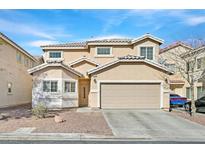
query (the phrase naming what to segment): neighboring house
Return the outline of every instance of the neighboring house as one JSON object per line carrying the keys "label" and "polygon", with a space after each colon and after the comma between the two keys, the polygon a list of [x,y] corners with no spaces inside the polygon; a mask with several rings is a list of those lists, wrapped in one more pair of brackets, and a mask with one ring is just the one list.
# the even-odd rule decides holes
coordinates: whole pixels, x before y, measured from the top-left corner
{"label": "neighboring house", "polygon": [[31,75],[27,72],[27,68],[28,69],[35,66],[37,62],[35,58],[22,48],[6,36],[4,34],[0,33],[0,91],[1,89],[0,96],[0,107],[5,107],[18,105],[28,103],[32,102],[31,101],[32,79]]}
{"label": "neighboring house", "polygon": [[146,34],[135,39],[113,39],[95,40],[83,42],[61,44],[42,46],[44,53],[43,55],[45,63],[28,70],[28,71],[33,77],[33,83],[32,100],[33,106],[40,102],[45,103],[48,108],[55,108],[74,107],[85,106],[101,108],[142,108],[151,109],[168,108],[169,106],[169,83],[168,85],[169,75],[173,73],[164,66],[158,63],[159,57],[160,46],[163,42],[163,40],[154,36],[149,34]]}
{"label": "neighboring house", "polygon": [[[190,86],[187,81],[183,78],[179,71],[176,70],[176,62],[174,59],[176,55],[186,55],[186,54],[191,52],[193,54],[197,52],[197,59],[195,67],[196,67],[194,72],[200,74],[205,69],[205,65],[204,61],[205,57],[205,53],[204,52],[198,53],[201,51],[205,51],[200,48],[193,49],[192,47],[182,42],[176,42],[160,50],[160,56],[161,60],[164,64],[175,72],[173,76],[172,74],[170,77],[169,83],[170,81],[170,87],[171,91],[175,93],[188,98],[189,100],[191,96]],[[201,97],[205,94],[205,90],[202,82],[198,81],[194,84],[194,91],[196,99]],[[187,70],[186,66],[183,67]]]}
{"label": "neighboring house", "polygon": [[37,58],[38,63],[37,61],[37,65],[43,64],[44,62],[43,56],[35,56],[34,56],[36,60]]}

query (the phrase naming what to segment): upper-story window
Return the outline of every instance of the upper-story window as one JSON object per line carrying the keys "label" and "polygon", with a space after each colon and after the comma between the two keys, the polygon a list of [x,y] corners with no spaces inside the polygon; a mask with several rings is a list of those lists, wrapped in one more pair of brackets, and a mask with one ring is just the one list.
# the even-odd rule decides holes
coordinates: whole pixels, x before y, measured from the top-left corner
{"label": "upper-story window", "polygon": [[197,59],[196,63],[197,61],[197,69],[201,69],[202,63],[202,59],[200,58],[198,59]]}
{"label": "upper-story window", "polygon": [[153,51],[154,53],[153,47],[140,47],[140,56],[144,56],[146,59],[153,60],[154,58],[154,56]]}
{"label": "upper-story window", "polygon": [[22,63],[22,58],[21,53],[17,51],[16,54],[16,59],[18,63]]}
{"label": "upper-story window", "polygon": [[187,67],[186,65],[187,69],[186,67],[187,71],[194,71],[194,61],[193,60],[189,62],[187,62]]}
{"label": "upper-story window", "polygon": [[95,54],[98,56],[108,56],[112,55],[112,48],[110,47],[97,47],[96,50],[97,53]]}
{"label": "upper-story window", "polygon": [[49,54],[49,58],[62,58],[62,52],[60,51],[50,51]]}

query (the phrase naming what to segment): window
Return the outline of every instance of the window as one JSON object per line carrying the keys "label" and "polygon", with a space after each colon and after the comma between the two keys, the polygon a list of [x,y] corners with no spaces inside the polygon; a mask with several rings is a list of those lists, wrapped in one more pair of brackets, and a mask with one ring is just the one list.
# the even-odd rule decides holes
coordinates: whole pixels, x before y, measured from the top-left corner
{"label": "window", "polygon": [[186,90],[186,97],[189,99],[191,99],[191,91],[190,87],[187,87]]}
{"label": "window", "polygon": [[26,59],[26,67],[29,67],[29,59]]}
{"label": "window", "polygon": [[111,48],[109,47],[97,47],[97,55],[111,55]]}
{"label": "window", "polygon": [[58,90],[58,81],[43,81],[43,92],[57,92]]}
{"label": "window", "polygon": [[21,55],[21,64],[24,64],[24,59],[25,59],[24,55]]}
{"label": "window", "polygon": [[8,89],[8,94],[11,94],[12,92],[12,83],[10,81],[7,85]]}
{"label": "window", "polygon": [[57,92],[58,88],[57,81],[51,81],[51,92]]}
{"label": "window", "polygon": [[28,67],[29,63],[29,62],[28,58],[24,58],[24,66],[27,67]]}
{"label": "window", "polygon": [[197,60],[197,69],[201,69],[202,59],[200,58],[198,59]]}
{"label": "window", "polygon": [[76,82],[72,81],[65,81],[64,88],[64,92],[75,92],[76,90]]}
{"label": "window", "polygon": [[204,89],[201,85],[200,87],[197,87],[197,99],[198,99],[204,96],[205,94],[205,87]]}
{"label": "window", "polygon": [[153,47],[140,47],[140,56],[142,56],[146,58],[146,59],[153,60],[154,59],[153,52]]}
{"label": "window", "polygon": [[193,69],[194,65],[194,61],[191,61],[187,63],[187,71],[192,71],[194,68]]}
{"label": "window", "polygon": [[61,52],[55,51],[57,52],[51,51],[53,52],[49,52],[49,58],[61,58],[62,54],[61,56]]}
{"label": "window", "polygon": [[17,51],[16,54],[16,58],[17,62],[21,63],[22,61],[21,53]]}

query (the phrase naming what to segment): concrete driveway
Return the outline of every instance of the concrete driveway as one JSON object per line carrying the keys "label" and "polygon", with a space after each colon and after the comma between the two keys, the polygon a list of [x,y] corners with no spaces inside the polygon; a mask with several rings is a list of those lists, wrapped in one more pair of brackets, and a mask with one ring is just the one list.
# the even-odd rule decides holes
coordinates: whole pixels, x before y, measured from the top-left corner
{"label": "concrete driveway", "polygon": [[103,111],[105,118],[112,129],[113,132],[116,137],[137,138],[141,138],[157,140],[176,141],[196,141],[200,140],[201,141],[205,141],[205,126],[200,125],[196,123],[183,119],[183,118],[172,115],[167,112],[160,110],[103,110]]}

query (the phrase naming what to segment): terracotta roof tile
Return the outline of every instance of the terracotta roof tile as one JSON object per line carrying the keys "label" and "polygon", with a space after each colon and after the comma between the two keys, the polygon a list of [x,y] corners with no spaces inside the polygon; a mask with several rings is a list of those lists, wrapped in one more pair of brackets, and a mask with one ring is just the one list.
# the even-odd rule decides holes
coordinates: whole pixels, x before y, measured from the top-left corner
{"label": "terracotta roof tile", "polygon": [[161,49],[160,50],[160,54],[169,50],[176,47],[181,46],[192,49],[193,48],[189,45],[183,42],[179,41],[177,42],[175,42]]}

